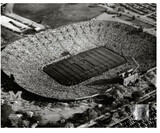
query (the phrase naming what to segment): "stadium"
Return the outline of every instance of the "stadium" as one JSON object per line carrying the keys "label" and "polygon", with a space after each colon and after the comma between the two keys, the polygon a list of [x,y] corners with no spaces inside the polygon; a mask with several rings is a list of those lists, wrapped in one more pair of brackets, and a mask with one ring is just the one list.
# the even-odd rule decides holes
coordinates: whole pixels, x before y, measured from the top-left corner
{"label": "stadium", "polygon": [[131,57],[134,57],[140,65],[140,71],[147,70],[156,66],[156,37],[128,25],[122,23],[109,21],[104,21],[90,20],[88,21],[80,22],[60,27],[56,29],[48,29],[32,35],[28,35],[25,37],[12,43],[2,50],[1,57],[2,70],[9,76],[13,75],[16,83],[26,90],[41,96],[59,99],[78,99],[96,94],[103,91],[106,88],[98,86],[87,86],[86,84],[98,79],[102,79],[111,78],[121,71],[135,67],[131,62]]}

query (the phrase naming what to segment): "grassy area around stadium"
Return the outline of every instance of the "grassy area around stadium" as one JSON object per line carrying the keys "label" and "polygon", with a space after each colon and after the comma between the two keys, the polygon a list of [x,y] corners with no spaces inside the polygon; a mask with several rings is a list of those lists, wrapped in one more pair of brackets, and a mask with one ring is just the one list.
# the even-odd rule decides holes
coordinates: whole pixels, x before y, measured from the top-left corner
{"label": "grassy area around stadium", "polygon": [[88,20],[93,18],[101,14],[101,10],[102,11],[105,9],[102,7],[87,7],[91,4],[84,3],[86,4],[81,3],[75,4],[65,4],[67,3],[61,4],[36,4],[30,4],[24,3],[26,4],[15,4],[13,9],[14,13],[15,13],[22,16],[37,22],[42,21],[42,23],[43,23],[54,28],[76,22]]}
{"label": "grassy area around stadium", "polygon": [[12,42],[14,42],[14,41],[19,39],[23,37],[22,36],[12,32],[12,31],[9,30],[3,27],[1,27],[1,36],[4,41],[5,42],[1,42],[1,47],[5,47],[6,45]]}

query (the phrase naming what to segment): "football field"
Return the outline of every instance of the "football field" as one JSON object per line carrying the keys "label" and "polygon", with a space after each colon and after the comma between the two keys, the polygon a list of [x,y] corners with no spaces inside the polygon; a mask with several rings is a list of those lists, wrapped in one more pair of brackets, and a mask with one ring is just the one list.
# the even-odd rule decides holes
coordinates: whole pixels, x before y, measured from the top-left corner
{"label": "football field", "polygon": [[126,59],[124,58],[112,51],[103,47],[98,47],[79,54],[75,56],[69,58],[56,63],[50,64],[44,67],[43,70],[46,73],[51,77],[61,84],[64,85],[68,86],[77,84],[90,78],[100,75],[105,72],[116,67],[125,63],[126,61]]}

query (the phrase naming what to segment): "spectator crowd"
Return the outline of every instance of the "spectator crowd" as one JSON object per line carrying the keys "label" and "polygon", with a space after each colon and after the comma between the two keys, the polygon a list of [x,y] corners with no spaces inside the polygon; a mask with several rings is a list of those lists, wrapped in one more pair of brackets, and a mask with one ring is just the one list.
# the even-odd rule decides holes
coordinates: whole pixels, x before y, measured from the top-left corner
{"label": "spectator crowd", "polygon": [[103,46],[125,57],[134,57],[140,65],[140,70],[147,70],[155,66],[156,66],[156,39],[155,37],[128,25],[116,22],[106,21],[98,21],[92,20],[90,21],[80,22],[65,26],[54,29],[47,29],[46,31],[42,31],[34,35],[29,35],[26,37],[16,41],[9,45],[3,50],[1,54],[2,66],[2,70],[8,75],[14,75],[15,81],[16,82],[25,89],[34,93],[48,97],[62,99],[71,99],[78,98],[98,93],[100,90],[95,87],[88,87],[83,84],[84,83],[69,87],[60,85],[45,73],[43,71],[43,67],[48,64],[62,60],[78,54],[87,50],[92,49],[96,47]]}

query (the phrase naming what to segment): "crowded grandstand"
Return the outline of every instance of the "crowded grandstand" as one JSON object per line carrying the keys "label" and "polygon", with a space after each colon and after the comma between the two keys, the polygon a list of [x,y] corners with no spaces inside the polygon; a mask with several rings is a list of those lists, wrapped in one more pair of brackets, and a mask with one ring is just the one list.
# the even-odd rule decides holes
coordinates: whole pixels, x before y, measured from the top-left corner
{"label": "crowded grandstand", "polygon": [[[13,75],[15,80],[20,86],[29,91],[45,97],[60,99],[74,99],[96,94],[105,89],[100,87],[94,86],[86,86],[88,83],[98,79],[102,79],[109,78],[115,76],[118,72],[123,71],[130,68],[136,67],[130,62],[133,56],[140,65],[139,71],[147,70],[156,66],[156,37],[148,34],[128,25],[117,22],[107,21],[101,21],[91,20],[89,21],[80,22],[60,27],[56,29],[49,29],[40,32],[34,35],[29,35],[26,37],[16,41],[6,47],[2,52],[1,59],[2,57],[2,69],[8,76]],[[105,71],[96,74],[76,84],[68,84],[71,86],[66,86],[59,83],[43,71],[44,67],[50,64],[59,62],[75,56],[79,54],[98,47],[102,47],[108,49],[114,52],[123,59],[123,58],[127,61],[122,63],[118,65]]]}

